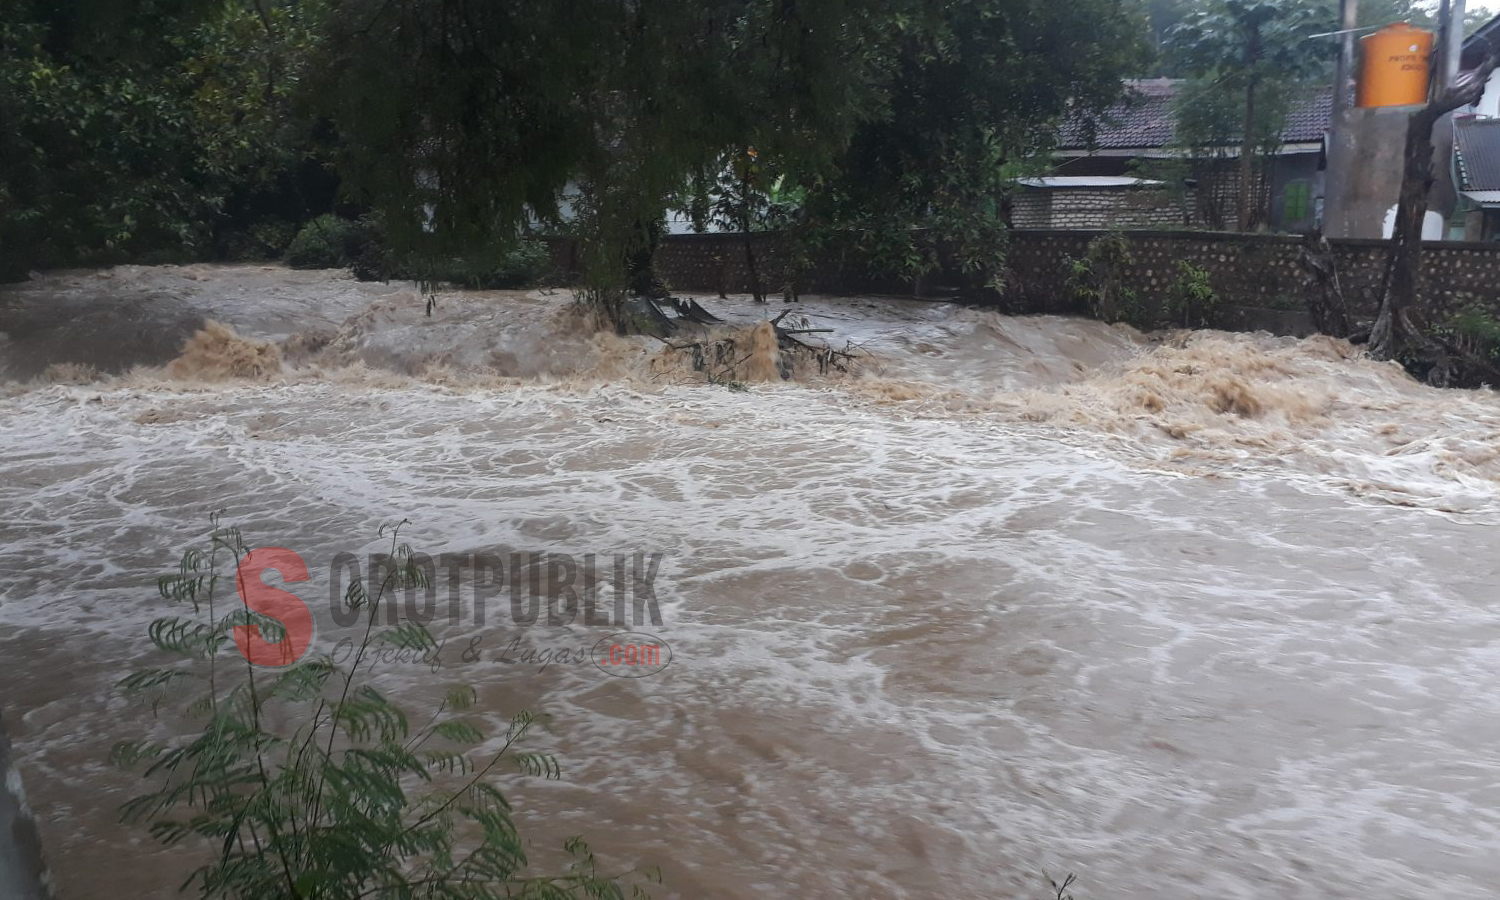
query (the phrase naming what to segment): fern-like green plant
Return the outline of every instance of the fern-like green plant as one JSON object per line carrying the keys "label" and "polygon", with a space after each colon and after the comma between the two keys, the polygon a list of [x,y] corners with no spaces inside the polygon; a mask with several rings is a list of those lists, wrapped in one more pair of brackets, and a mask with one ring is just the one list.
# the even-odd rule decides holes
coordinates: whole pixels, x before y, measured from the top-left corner
{"label": "fern-like green plant", "polygon": [[229,647],[236,626],[252,626],[273,645],[287,639],[282,623],[246,607],[228,579],[248,551],[240,533],[214,516],[207,546],[186,551],[176,572],[159,580],[160,597],[185,610],[153,622],[147,635],[160,652],[179,658],[176,665],[131,673],[120,684],[128,694],[149,699],[154,710],[171,699],[202,729],[171,741],[134,740],[117,744],[110,757],[117,765],[141,770],[153,788],[123,805],[124,820],[143,823],[164,844],[205,851],[204,861],[180,887],[201,897],[246,900],[487,900],[491,898],[616,898],[648,896],[640,883],[660,880],[655,870],[601,876],[589,847],[578,837],[565,842],[569,863],[557,874],[532,873],[509,801],[492,780],[507,768],[525,775],[557,779],[560,770],[553,756],[518,749],[539,719],[524,711],[513,716],[498,750],[476,759],[468,750],[486,739],[480,721],[468,715],[476,696],[469,686],[452,690],[423,727],[413,729],[405,713],[368,682],[369,664],[379,643],[419,651],[435,651],[434,639],[422,625],[378,626],[379,605],[402,589],[426,586],[424,571],[399,539],[400,525],[387,528],[395,564],[371,593],[360,579],[350,583],[342,602],[362,613],[362,634],[346,665],[320,654],[277,669],[257,668]]}

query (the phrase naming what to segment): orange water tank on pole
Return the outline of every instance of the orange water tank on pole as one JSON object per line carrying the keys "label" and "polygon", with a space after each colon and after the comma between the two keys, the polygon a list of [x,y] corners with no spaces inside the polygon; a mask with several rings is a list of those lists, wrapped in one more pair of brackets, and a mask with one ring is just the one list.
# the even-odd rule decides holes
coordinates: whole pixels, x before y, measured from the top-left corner
{"label": "orange water tank on pole", "polygon": [[1356,105],[1360,107],[1384,107],[1426,103],[1434,36],[1432,32],[1401,23],[1385,27],[1361,39],[1361,63],[1356,95]]}

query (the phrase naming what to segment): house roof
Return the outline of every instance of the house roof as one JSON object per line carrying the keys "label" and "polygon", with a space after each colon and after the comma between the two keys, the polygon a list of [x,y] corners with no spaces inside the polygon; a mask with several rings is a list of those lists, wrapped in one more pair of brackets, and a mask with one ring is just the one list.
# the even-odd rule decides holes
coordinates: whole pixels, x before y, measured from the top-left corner
{"label": "house roof", "polygon": [[[1059,128],[1058,145],[1060,149],[1097,147],[1103,149],[1161,147],[1171,143],[1175,130],[1173,102],[1180,80],[1163,78],[1126,81],[1125,97],[1111,105],[1096,121],[1080,115],[1069,115]],[[1090,128],[1094,131],[1092,145],[1089,139]]]}
{"label": "house roof", "polygon": [[[1126,95],[1096,119],[1081,115],[1068,116],[1059,128],[1058,150],[1084,150],[1157,149],[1173,144],[1176,129],[1174,101],[1184,82],[1180,79],[1159,78],[1126,81]],[[1332,93],[1331,88],[1310,91],[1293,102],[1281,139],[1288,144],[1320,142],[1331,121]]]}
{"label": "house roof", "polygon": [[1491,208],[1500,208],[1500,191],[1462,191],[1462,195],[1476,204],[1482,207]]}
{"label": "house roof", "polygon": [[1016,179],[1017,183],[1027,187],[1050,189],[1114,188],[1128,188],[1159,185],[1160,181],[1128,176],[1043,176],[1041,177],[1025,177]]}
{"label": "house roof", "polygon": [[1331,87],[1311,91],[1293,101],[1289,110],[1282,138],[1286,143],[1321,141],[1331,124],[1333,103],[1333,91]]}
{"label": "house roof", "polygon": [[1500,119],[1483,119],[1468,117],[1456,117],[1454,121],[1454,150],[1460,190],[1467,192],[1500,191]]}

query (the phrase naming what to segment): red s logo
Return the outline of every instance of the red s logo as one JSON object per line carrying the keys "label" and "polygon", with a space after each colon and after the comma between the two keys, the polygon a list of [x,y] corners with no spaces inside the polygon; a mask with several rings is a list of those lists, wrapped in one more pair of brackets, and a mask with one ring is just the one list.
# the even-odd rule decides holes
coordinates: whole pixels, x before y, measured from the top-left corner
{"label": "red s logo", "polygon": [[311,644],[313,625],[311,613],[305,603],[289,592],[264,584],[262,574],[267,570],[275,570],[281,574],[285,583],[309,581],[308,569],[298,554],[286,548],[264,547],[255,549],[242,558],[236,570],[236,586],[240,597],[247,608],[279,621],[286,631],[284,639],[277,643],[266,642],[256,625],[242,625],[233,627],[233,639],[240,653],[252,664],[271,667],[288,665],[297,661],[305,654]]}

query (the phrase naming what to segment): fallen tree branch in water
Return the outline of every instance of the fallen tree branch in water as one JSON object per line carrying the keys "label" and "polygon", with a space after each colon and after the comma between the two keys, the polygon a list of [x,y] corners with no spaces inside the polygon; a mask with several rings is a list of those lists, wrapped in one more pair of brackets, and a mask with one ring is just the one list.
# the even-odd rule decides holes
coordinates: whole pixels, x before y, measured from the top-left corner
{"label": "fallen tree branch in water", "polygon": [[[861,353],[851,342],[842,350],[827,345],[808,343],[796,337],[801,335],[834,333],[834,328],[812,328],[805,318],[795,322],[798,327],[784,328],[779,325],[791,311],[787,310],[753,328],[732,334],[685,343],[675,343],[661,339],[668,349],[690,355],[693,370],[704,373],[710,383],[738,384],[742,380],[772,380],[773,371],[782,381],[791,377],[796,356],[801,356],[813,364],[821,376],[835,372],[846,373],[851,371]],[[768,326],[775,342],[767,341],[764,330]]]}

